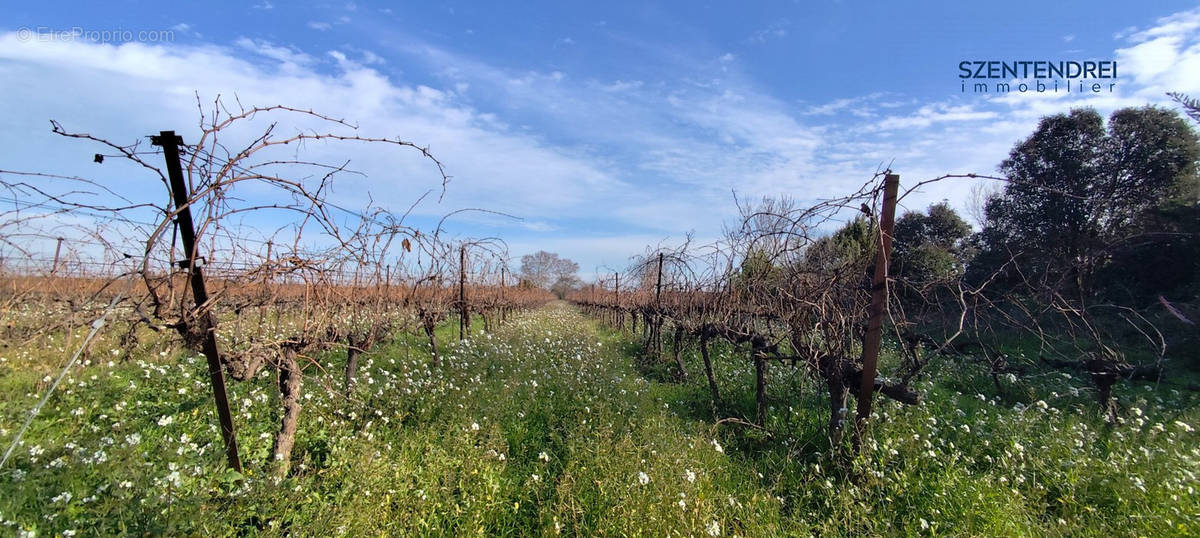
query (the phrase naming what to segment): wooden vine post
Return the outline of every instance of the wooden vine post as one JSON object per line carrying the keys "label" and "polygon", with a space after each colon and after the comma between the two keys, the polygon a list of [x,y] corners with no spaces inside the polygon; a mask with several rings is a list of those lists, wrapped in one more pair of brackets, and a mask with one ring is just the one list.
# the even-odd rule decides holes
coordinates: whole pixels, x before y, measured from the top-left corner
{"label": "wooden vine post", "polygon": [[899,179],[897,174],[887,173],[884,182],[884,197],[879,226],[880,232],[880,242],[877,253],[871,293],[871,300],[868,311],[868,326],[863,338],[862,375],[856,415],[855,444],[859,443],[870,418],[873,394],[875,389],[879,353],[881,348],[882,326],[887,309],[888,293],[888,268],[892,245]]}
{"label": "wooden vine post", "polygon": [[61,250],[64,239],[63,237],[58,237],[57,240],[53,262],[50,273],[51,276],[55,275],[59,267]]}
{"label": "wooden vine post", "polygon": [[468,320],[468,312],[465,295],[466,269],[465,258],[466,244],[460,246],[460,270],[459,303],[460,316],[459,323],[459,340],[465,339],[465,332],[467,328]]}
{"label": "wooden vine post", "polygon": [[620,290],[619,273],[614,273],[615,284],[614,289],[615,298],[614,301],[615,312],[617,320],[617,326],[618,330],[622,330],[624,325],[624,314],[620,307]]}
{"label": "wooden vine post", "polygon": [[161,131],[159,136],[151,136],[152,144],[163,148],[176,214],[177,227],[184,247],[184,259],[178,263],[188,270],[194,300],[198,315],[196,321],[204,336],[202,347],[207,362],[228,463],[232,469],[241,472],[242,466],[238,452],[237,441],[229,405],[224,375],[215,334],[215,320],[208,306],[208,296],[201,268],[198,263],[194,225],[190,209],[190,193],[184,181],[178,148],[183,139],[172,131]]}
{"label": "wooden vine post", "polygon": [[663,262],[663,253],[660,252],[658,256],[655,301],[654,325],[652,335],[654,349],[656,356],[661,356],[661,329],[663,321],[661,310],[662,274]]}

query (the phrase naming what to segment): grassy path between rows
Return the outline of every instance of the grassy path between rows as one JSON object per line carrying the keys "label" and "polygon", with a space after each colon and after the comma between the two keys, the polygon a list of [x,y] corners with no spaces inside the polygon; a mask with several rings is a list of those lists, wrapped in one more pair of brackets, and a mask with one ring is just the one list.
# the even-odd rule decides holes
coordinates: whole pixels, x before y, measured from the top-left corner
{"label": "grassy path between rows", "polygon": [[[459,344],[443,326],[444,361],[435,369],[422,338],[405,335],[365,356],[357,389],[349,399],[342,391],[339,357],[322,357],[307,369],[293,474],[280,480],[265,472],[278,404],[272,373],[231,387],[244,458],[252,465],[244,478],[225,472],[202,359],[189,354],[81,367],[71,374],[0,477],[0,534],[116,534],[362,536],[398,535],[771,536],[796,535],[1060,535],[1200,533],[1200,451],[1192,396],[1133,388],[1121,397],[1132,406],[1125,424],[1107,426],[1098,421],[1079,379],[1049,376],[1013,395],[995,395],[965,367],[949,368],[937,385],[923,384],[931,402],[915,408],[881,403],[878,426],[860,459],[844,470],[828,460],[821,395],[798,369],[772,372],[771,440],[754,430],[713,424],[715,416],[748,416],[753,404],[751,366],[732,350],[719,347],[713,352],[725,402],[714,407],[694,353],[686,353],[692,377],[682,384],[669,379],[669,365],[638,368],[632,336],[615,333],[564,303],[553,303]],[[35,398],[38,381],[12,352],[0,365],[0,442],[7,443]]]}

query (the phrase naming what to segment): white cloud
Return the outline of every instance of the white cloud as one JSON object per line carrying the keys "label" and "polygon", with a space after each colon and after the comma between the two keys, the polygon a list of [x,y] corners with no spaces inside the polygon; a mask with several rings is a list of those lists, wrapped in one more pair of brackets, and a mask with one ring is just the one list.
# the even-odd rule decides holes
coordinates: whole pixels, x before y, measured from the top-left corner
{"label": "white cloud", "polygon": [[1158,26],[1135,32],[1129,39],[1131,46],[1117,50],[1116,55],[1122,80],[1129,74],[1140,87],[1138,96],[1163,100],[1162,94],[1168,91],[1194,92],[1200,89],[1200,32],[1195,31],[1200,27],[1200,8],[1161,19]]}
{"label": "white cloud", "polygon": [[644,82],[640,80],[633,80],[629,81],[621,80],[617,80],[608,84],[601,84],[599,88],[609,92],[622,92],[639,89],[644,85]]}
{"label": "white cloud", "polygon": [[[480,207],[528,217],[568,212],[587,214],[605,210],[594,201],[612,199],[610,191],[621,187],[606,170],[583,157],[498,126],[498,122],[458,101],[455,94],[424,86],[397,83],[336,51],[328,54],[337,64],[332,73],[324,73],[324,62],[288,47],[250,39],[237,40],[235,48],[167,46],[20,42],[13,33],[0,35],[0,75],[23,82],[0,87],[0,99],[28,104],[5,118],[3,141],[21,149],[23,158],[5,157],[4,168],[59,172],[95,177],[135,200],[146,198],[145,177],[113,174],[118,168],[50,158],[65,151],[87,152],[91,148],[46,134],[48,117],[61,120],[69,127],[120,141],[136,140],[159,130],[174,128],[194,142],[197,106],[193,92],[198,92],[205,104],[221,94],[227,106],[236,106],[235,100],[248,105],[284,104],[343,117],[359,125],[358,135],[400,137],[431,148],[453,177],[444,205],[419,207],[417,215],[439,215],[460,207]],[[368,193],[379,204],[401,213],[425,191],[440,187],[436,171],[415,153],[376,147],[310,144],[304,157],[327,162],[351,161],[351,168],[366,173],[367,177],[347,176],[336,182],[332,194],[337,202],[357,208],[366,203]],[[315,129],[313,123],[284,116],[257,121],[257,129],[266,128],[267,121],[280,120],[277,132]],[[225,141],[232,148],[252,132],[230,132]],[[533,229],[552,230],[553,222],[538,222]],[[263,62],[247,61],[239,51],[249,52]],[[75,81],[88,80],[86,92]]]}
{"label": "white cloud", "polygon": [[1118,35],[1117,39],[1126,39],[1136,42],[1148,41],[1159,37],[1170,36],[1194,35],[1200,28],[1200,8],[1190,10],[1177,13],[1157,19],[1154,25],[1145,29],[1129,28]]}
{"label": "white cloud", "polygon": [[752,43],[762,44],[772,40],[784,38],[788,35],[788,28],[791,22],[785,19],[781,19],[772,22],[767,26],[754,32],[746,41]]}
{"label": "white cloud", "polygon": [[842,98],[820,105],[811,106],[803,113],[807,115],[830,115],[845,110],[858,117],[869,117],[874,116],[871,106],[889,107],[898,105],[891,103],[875,102],[889,94],[880,91],[863,96]]}
{"label": "white cloud", "polygon": [[255,54],[277,61],[286,69],[294,69],[300,67],[309,66],[314,63],[313,57],[294,48],[279,46],[263,40],[243,37],[235,41],[236,45]]}
{"label": "white cloud", "polygon": [[372,65],[383,64],[387,62],[380,56],[369,50],[365,50],[361,51],[362,57],[362,63],[366,65]]}
{"label": "white cloud", "polygon": [[998,114],[993,111],[983,111],[969,105],[954,106],[943,103],[924,105],[912,114],[905,116],[890,116],[877,123],[876,128],[883,130],[889,130],[930,127],[936,123],[984,120],[996,118]]}

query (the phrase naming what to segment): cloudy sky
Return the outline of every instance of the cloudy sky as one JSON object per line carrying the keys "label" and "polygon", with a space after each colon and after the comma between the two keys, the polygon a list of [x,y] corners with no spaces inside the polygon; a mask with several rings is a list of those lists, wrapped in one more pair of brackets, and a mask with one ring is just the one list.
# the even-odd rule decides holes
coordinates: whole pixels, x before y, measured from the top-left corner
{"label": "cloudy sky", "polygon": [[[930,2],[918,7],[895,2],[765,2],[750,6],[726,2],[459,3],[320,2],[299,8],[278,0],[242,3],[81,3],[68,9],[45,2],[9,5],[0,32],[0,170],[86,176],[136,201],[161,202],[165,194],[154,176],[124,164],[92,164],[93,145],[50,134],[51,118],[69,129],[125,143],[171,128],[189,142],[199,136],[197,96],[207,108],[218,96],[228,105],[286,105],[347,119],[362,136],[399,137],[430,148],[452,177],[444,198],[428,197],[409,221],[423,226],[458,208],[483,208],[520,218],[466,212],[450,220],[449,229],[460,236],[502,236],[514,257],[543,248],[579,261],[585,277],[602,268],[619,268],[648,245],[678,240],[688,233],[710,241],[736,216],[735,200],[782,194],[804,201],[848,194],[884,166],[893,168],[906,184],[948,173],[993,173],[1012,145],[1031,132],[1040,116],[1086,105],[1107,113],[1119,107],[1169,103],[1168,90],[1200,95],[1200,11],[1195,2]],[[305,147],[303,158],[349,164],[356,172],[335,182],[332,198],[351,208],[373,203],[401,213],[441,181],[435,168],[413,152],[394,148],[334,144]],[[964,60],[1117,61],[1116,89],[1099,93],[963,93],[957,65]],[[904,201],[913,210],[944,198],[966,210],[972,183],[941,182]],[[281,133],[314,127],[308,122],[284,116],[257,121],[258,130],[277,120]]]}

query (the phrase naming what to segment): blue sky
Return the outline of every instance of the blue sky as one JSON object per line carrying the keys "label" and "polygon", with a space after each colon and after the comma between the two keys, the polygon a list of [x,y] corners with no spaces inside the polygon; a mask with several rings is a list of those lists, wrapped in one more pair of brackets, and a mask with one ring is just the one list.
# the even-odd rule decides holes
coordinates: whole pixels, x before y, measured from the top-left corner
{"label": "blue sky", "polygon": [[[992,173],[1014,143],[1031,132],[1040,116],[1087,104],[1102,111],[1166,101],[1167,90],[1200,95],[1200,10],[1195,2],[780,2],[580,3],[330,2],[301,6],[264,0],[241,4],[82,3],[69,9],[40,2],[11,5],[0,28],[0,145],[0,169],[84,175],[132,197],[161,198],[133,168],[89,163],[95,148],[50,135],[48,120],[125,143],[165,128],[196,136],[196,97],[309,108],[356,123],[364,136],[398,136],[431,148],[454,178],[442,203],[422,202],[410,222],[424,225],[457,208],[478,207],[520,216],[520,220],[470,213],[451,220],[452,232],[465,236],[501,236],[514,257],[543,248],[579,261],[585,278],[600,267],[620,267],[648,245],[677,241],[690,231],[700,242],[716,240],[737,213],[734,199],[783,194],[806,201],[848,193],[889,163],[906,184],[948,173]],[[977,60],[1118,60],[1117,91],[1093,95],[961,94],[958,61]],[[334,186],[337,202],[361,208],[366,200],[402,212],[438,180],[426,161],[404,152],[321,146],[310,150],[314,158],[349,161],[361,173]],[[940,183],[905,201],[912,209],[946,198],[970,216],[972,182]],[[132,31],[133,40],[47,39],[46,33],[70,31]],[[143,31],[171,31],[170,39],[138,39]]]}

